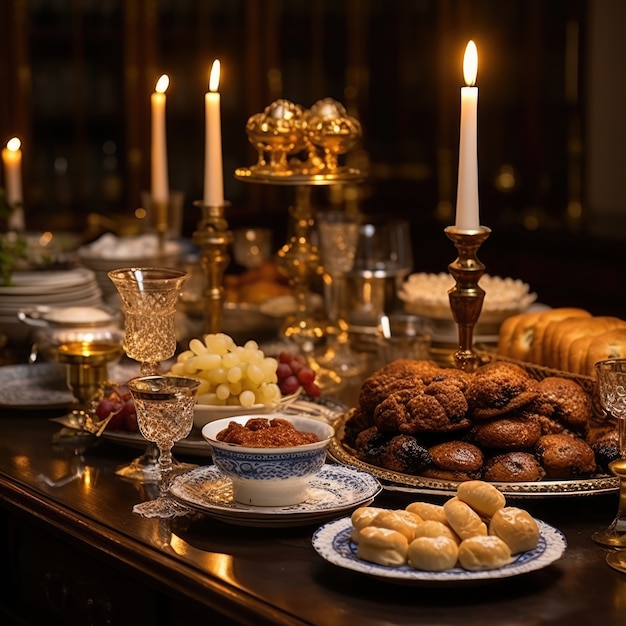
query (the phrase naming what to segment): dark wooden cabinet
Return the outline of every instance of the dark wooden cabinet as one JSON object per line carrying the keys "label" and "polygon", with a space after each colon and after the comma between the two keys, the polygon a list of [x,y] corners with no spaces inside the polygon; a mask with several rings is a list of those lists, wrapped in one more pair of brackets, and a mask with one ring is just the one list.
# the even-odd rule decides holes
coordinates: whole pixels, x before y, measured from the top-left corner
{"label": "dark wooden cabinet", "polygon": [[234,180],[233,171],[256,160],[244,132],[247,119],[281,96],[308,107],[327,95],[342,101],[361,121],[364,129],[362,160],[369,165],[370,179],[361,191],[361,205],[370,212],[394,211],[408,217],[415,212],[432,215],[438,227],[453,220],[463,48],[470,37],[479,44],[479,134],[481,205],[485,223],[497,227],[504,204],[517,212],[540,206],[551,219],[563,220],[569,200],[579,200],[580,187],[569,183],[580,174],[568,151],[581,128],[573,123],[584,111],[582,98],[568,96],[567,84],[584,79],[585,0],[495,2],[491,0],[412,1],[358,0],[295,2],[280,0],[189,0],[105,0],[96,3],[65,0],[9,0],[2,4],[3,37],[0,43],[0,76],[6,92],[0,102],[0,143],[17,134],[23,139],[26,207],[31,223],[80,228],[89,212],[132,214],[149,182],[149,96],[162,72],[171,75],[167,109],[170,186],[185,193],[188,227],[198,221],[191,203],[202,197],[204,100],[212,60],[220,57],[225,190],[233,221],[261,222],[276,211],[284,217],[290,195]]}

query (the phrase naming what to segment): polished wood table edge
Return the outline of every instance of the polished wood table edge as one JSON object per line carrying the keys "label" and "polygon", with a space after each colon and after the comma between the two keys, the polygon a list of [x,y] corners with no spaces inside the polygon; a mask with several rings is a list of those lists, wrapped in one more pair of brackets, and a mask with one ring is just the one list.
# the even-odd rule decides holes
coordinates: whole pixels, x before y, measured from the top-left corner
{"label": "polished wood table edge", "polygon": [[[100,557],[117,566],[123,565],[131,572],[156,583],[163,592],[180,594],[195,603],[212,608],[237,623],[255,626],[265,624],[281,624],[287,626],[301,626],[307,623],[276,608],[267,603],[197,569],[167,555],[164,551],[154,548],[112,529],[92,518],[77,513],[42,493],[17,482],[0,472],[0,504],[28,517],[47,529],[54,529],[55,534],[65,540],[77,544],[92,554]],[[171,534],[170,520],[146,520],[147,523],[161,525],[164,535]]]}
{"label": "polished wood table edge", "polygon": [[[52,480],[66,474],[76,456],[69,450],[50,445],[59,426],[40,414],[31,416],[15,412],[0,417],[0,512],[34,530],[34,523],[65,544],[108,564],[139,583],[146,583],[152,592],[176,601],[196,617],[205,618],[210,612],[224,618],[223,624],[302,626],[306,624],[344,626],[358,623],[369,626],[429,623],[445,626],[521,623],[545,624],[598,623],[623,626],[623,604],[626,597],[626,577],[606,566],[603,550],[591,542],[591,533],[609,522],[617,507],[616,494],[593,497],[522,501],[521,505],[538,518],[562,530],[569,541],[564,557],[542,570],[484,585],[452,587],[443,586],[411,588],[382,581],[329,564],[312,549],[311,537],[319,523],[299,529],[248,529],[200,514],[168,522],[141,518],[131,512],[133,504],[145,498],[144,489],[115,475],[116,468],[137,456],[137,450],[106,441],[84,451],[90,481],[51,486],[39,479],[44,476]],[[374,502],[390,508],[401,507],[414,498],[442,502],[442,497],[420,497],[385,490]]]}

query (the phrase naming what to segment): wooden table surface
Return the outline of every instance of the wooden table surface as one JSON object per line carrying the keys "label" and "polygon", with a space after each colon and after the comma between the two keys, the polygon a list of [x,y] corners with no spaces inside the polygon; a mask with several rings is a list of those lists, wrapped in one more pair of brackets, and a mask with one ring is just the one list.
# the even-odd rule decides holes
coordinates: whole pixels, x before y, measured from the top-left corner
{"label": "wooden table surface", "polygon": [[[330,626],[506,624],[511,626],[593,624],[623,626],[626,622],[626,576],[605,564],[606,552],[591,542],[591,532],[610,523],[617,506],[617,494],[526,499],[518,504],[564,533],[569,546],[561,559],[542,570],[485,584],[432,586],[408,586],[385,582],[333,566],[319,556],[310,543],[318,524],[294,528],[252,528],[230,525],[201,514],[169,521],[142,518],[132,513],[132,505],[150,496],[150,488],[115,475],[115,468],[139,455],[140,450],[103,440],[81,453],[70,446],[52,445],[52,437],[61,427],[49,419],[53,413],[0,409],[0,523],[3,567],[0,601],[9,615],[28,616],[25,622],[61,624],[179,624],[210,617],[215,624],[312,624]],[[418,496],[383,491],[374,504],[391,507],[402,507]],[[211,458],[180,458],[206,466]],[[437,503],[442,499],[419,496]]]}

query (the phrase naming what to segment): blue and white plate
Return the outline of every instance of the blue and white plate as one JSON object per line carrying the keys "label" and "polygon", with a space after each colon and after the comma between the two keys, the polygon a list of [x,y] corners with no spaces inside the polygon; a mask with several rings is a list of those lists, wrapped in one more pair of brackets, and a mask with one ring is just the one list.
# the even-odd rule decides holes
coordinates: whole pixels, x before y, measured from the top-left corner
{"label": "blue and white plate", "polygon": [[312,541],[314,549],[327,561],[340,567],[394,583],[420,585],[455,584],[487,582],[519,575],[544,568],[560,558],[567,547],[567,542],[562,532],[540,520],[536,520],[539,527],[540,537],[538,545],[535,549],[515,556],[512,562],[500,568],[482,571],[468,571],[459,567],[440,572],[424,571],[417,570],[408,565],[393,567],[375,564],[356,558],[357,546],[350,538],[353,528],[350,517],[344,517],[326,524],[315,532]]}
{"label": "blue and white plate", "polygon": [[[9,365],[0,367],[0,407],[7,407],[21,409],[53,410],[68,408],[75,402],[72,394],[68,389],[66,379],[67,365],[55,362]],[[128,380],[132,375],[136,375],[138,368],[137,364],[128,365],[124,363],[116,363],[109,366],[109,377],[113,380]]]}
{"label": "blue and white plate", "polygon": [[229,523],[246,526],[282,527],[313,524],[340,516],[358,507],[368,505],[382,489],[380,482],[368,473],[342,466],[326,464],[312,480],[305,500],[298,504],[279,507],[261,507],[238,503],[233,500],[231,481],[214,466],[205,466],[197,468],[175,478],[170,488],[170,493],[181,502],[193,509]]}

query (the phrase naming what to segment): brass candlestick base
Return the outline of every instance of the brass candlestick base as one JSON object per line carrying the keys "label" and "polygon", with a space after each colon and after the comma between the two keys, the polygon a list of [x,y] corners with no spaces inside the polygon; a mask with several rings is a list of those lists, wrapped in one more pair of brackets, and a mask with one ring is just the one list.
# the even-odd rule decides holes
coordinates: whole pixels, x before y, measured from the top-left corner
{"label": "brass candlestick base", "polygon": [[454,355],[456,366],[460,369],[466,371],[473,371],[479,366],[479,359],[473,348],[473,329],[480,315],[485,293],[478,283],[485,271],[485,267],[477,257],[477,250],[492,232],[488,227],[480,226],[478,230],[472,231],[462,231],[452,226],[445,228],[445,233],[453,242],[458,252],[458,258],[447,267],[457,284],[449,292],[450,305],[453,317],[458,326],[459,348]]}
{"label": "brass candlestick base", "polygon": [[224,216],[225,209],[230,203],[220,206],[207,206],[198,201],[193,204],[200,207],[202,212],[202,218],[198,223],[197,229],[193,234],[192,241],[202,249],[201,265],[205,276],[205,283],[202,294],[205,304],[205,333],[216,333],[221,332],[224,301],[223,275],[231,259],[228,250],[233,241],[233,234],[229,229],[228,223]]}

